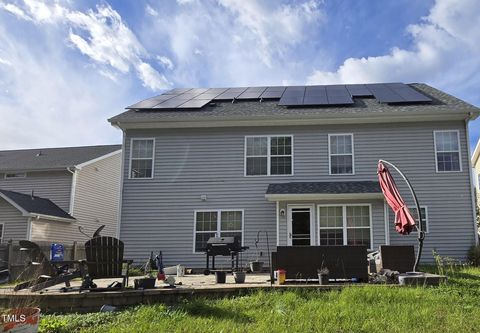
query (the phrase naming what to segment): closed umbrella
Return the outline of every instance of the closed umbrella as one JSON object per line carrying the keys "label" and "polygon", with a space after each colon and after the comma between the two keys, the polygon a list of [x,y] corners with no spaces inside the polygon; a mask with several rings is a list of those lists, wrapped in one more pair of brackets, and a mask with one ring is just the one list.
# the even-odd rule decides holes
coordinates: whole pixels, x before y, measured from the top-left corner
{"label": "closed umbrella", "polygon": [[406,177],[396,166],[389,162],[384,160],[379,160],[377,171],[379,182],[386,201],[395,213],[395,227],[396,231],[403,235],[407,235],[414,230],[416,223],[409,210],[405,202],[400,194],[393,178],[389,170],[385,164],[387,164],[394,168],[402,177],[406,182],[412,194],[416,205],[419,222],[417,228],[419,245],[417,255],[413,269],[414,273],[416,271],[420,260],[425,234],[422,229],[422,219],[420,207],[415,193],[409,181]]}

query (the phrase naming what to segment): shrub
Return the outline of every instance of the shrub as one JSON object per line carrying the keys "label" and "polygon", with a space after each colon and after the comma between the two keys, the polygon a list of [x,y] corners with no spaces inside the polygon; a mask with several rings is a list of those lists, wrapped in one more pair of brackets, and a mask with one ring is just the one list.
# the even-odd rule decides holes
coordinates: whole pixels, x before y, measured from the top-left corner
{"label": "shrub", "polygon": [[468,255],[468,259],[472,265],[476,266],[480,266],[480,245],[475,245],[477,246],[472,246],[469,250]]}

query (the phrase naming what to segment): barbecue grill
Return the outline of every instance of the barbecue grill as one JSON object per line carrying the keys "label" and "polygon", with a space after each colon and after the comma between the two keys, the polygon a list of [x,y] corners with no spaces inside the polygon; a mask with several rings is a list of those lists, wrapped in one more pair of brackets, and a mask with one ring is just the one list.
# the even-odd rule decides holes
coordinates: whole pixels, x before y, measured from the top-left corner
{"label": "barbecue grill", "polygon": [[[204,272],[207,276],[211,271],[215,271],[215,256],[231,256],[231,270],[233,271],[234,267],[238,269],[239,261],[239,253],[240,253],[248,249],[249,247],[242,246],[238,238],[234,237],[212,237],[207,241],[206,252],[206,268]],[[212,267],[210,270],[210,256],[212,259]]]}

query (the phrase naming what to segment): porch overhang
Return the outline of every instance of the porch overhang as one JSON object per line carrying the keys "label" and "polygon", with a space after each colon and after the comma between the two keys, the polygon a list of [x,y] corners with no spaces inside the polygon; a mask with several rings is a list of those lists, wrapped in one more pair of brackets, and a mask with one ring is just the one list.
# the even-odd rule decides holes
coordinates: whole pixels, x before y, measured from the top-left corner
{"label": "porch overhang", "polygon": [[269,201],[305,201],[328,200],[344,200],[367,199],[383,199],[383,195],[379,183],[374,181],[338,181],[334,182],[297,182],[270,184],[264,197]]}

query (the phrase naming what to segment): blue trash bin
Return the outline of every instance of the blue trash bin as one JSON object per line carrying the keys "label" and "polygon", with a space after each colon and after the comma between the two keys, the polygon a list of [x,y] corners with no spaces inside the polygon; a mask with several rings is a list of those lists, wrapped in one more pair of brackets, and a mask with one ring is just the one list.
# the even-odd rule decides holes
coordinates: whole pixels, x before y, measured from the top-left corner
{"label": "blue trash bin", "polygon": [[51,246],[51,261],[60,261],[64,260],[64,255],[65,251],[64,246],[63,244],[52,243]]}

